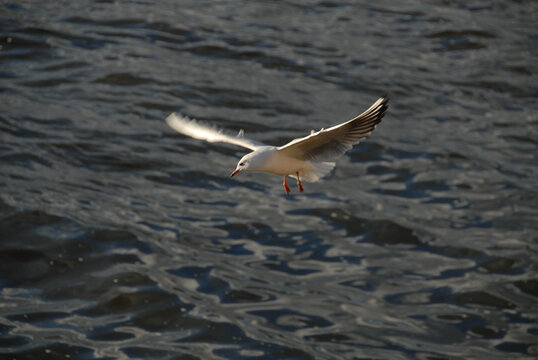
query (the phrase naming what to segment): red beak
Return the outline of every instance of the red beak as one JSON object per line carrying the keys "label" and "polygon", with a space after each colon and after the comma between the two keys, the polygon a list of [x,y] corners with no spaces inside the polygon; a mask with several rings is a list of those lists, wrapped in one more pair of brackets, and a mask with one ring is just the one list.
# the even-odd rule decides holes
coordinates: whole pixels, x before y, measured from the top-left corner
{"label": "red beak", "polygon": [[241,170],[237,169],[233,171],[230,176],[232,177],[237,174],[237,173]]}

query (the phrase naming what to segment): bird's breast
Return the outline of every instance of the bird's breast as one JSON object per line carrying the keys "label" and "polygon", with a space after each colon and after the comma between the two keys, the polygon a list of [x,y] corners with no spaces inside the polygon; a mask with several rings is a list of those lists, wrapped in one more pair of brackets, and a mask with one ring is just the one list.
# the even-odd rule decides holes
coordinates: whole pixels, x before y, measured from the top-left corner
{"label": "bird's breast", "polygon": [[293,174],[303,171],[309,170],[312,166],[309,162],[285,156],[278,152],[274,152],[273,156],[269,157],[263,167],[260,171],[263,171],[282,176]]}

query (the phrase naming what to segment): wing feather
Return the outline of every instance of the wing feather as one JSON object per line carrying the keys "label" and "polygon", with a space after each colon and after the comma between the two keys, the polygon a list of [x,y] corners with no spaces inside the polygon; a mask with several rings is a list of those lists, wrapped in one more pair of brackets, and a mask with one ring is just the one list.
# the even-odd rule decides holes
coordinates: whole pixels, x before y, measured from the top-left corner
{"label": "wing feather", "polygon": [[221,142],[233,144],[253,150],[266,145],[260,142],[244,138],[242,130],[237,136],[226,135],[222,130],[216,128],[203,125],[193,119],[172,112],[166,119],[166,122],[171,128],[184,135],[197,139],[213,143],[217,142]]}
{"label": "wing feather", "polygon": [[386,96],[380,98],[369,108],[361,114],[354,118],[346,122],[327,129],[323,129],[308,136],[301,138],[295,139],[285,145],[278,148],[278,151],[283,153],[288,156],[299,159],[304,160],[325,161],[332,160],[349,150],[372,132],[382,119],[388,107],[389,98]]}

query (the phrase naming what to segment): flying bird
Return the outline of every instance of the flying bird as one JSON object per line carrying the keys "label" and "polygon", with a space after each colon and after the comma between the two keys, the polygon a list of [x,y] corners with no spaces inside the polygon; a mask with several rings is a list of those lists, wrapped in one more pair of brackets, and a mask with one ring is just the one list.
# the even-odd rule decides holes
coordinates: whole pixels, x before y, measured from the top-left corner
{"label": "flying bird", "polygon": [[303,193],[303,187],[301,179],[311,182],[316,182],[331,171],[335,165],[333,161],[369,135],[381,121],[388,107],[389,98],[385,96],[380,98],[364,112],[353,119],[326,129],[322,129],[307,136],[295,139],[282,146],[269,146],[263,143],[245,138],[241,130],[237,136],[226,135],[222,130],[200,124],[195,120],[173,113],[166,118],[166,122],[171,128],[184,135],[213,143],[222,142],[237,145],[253,151],[241,158],[236,168],[230,175],[234,176],[243,171],[251,171],[266,172],[284,177],[283,185],[287,195],[291,191],[287,183],[287,176],[296,178],[298,189]]}

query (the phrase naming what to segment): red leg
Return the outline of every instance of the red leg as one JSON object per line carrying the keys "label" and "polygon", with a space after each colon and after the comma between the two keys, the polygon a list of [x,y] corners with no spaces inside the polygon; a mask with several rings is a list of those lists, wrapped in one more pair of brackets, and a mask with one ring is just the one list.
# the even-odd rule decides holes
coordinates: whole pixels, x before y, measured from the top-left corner
{"label": "red leg", "polygon": [[301,181],[300,182],[299,172],[296,172],[297,180],[297,185],[301,193],[302,192],[303,192],[304,189],[303,188]]}
{"label": "red leg", "polygon": [[283,185],[287,195],[289,195],[290,189],[288,185],[287,184],[287,176],[284,176],[284,180]]}

